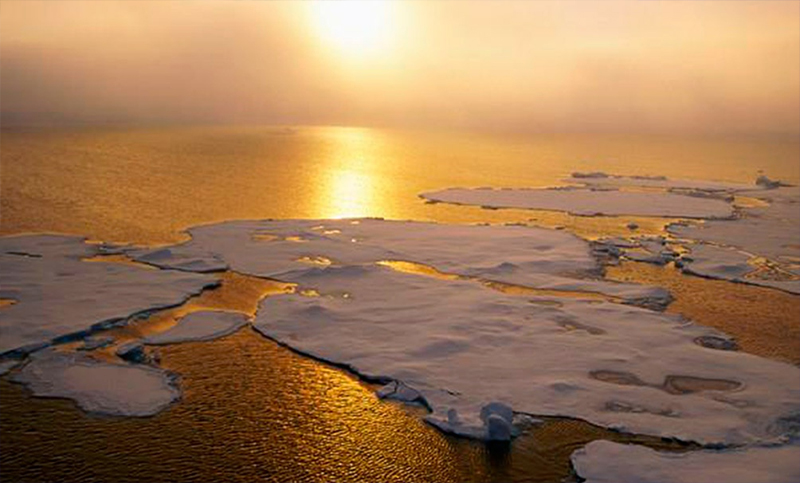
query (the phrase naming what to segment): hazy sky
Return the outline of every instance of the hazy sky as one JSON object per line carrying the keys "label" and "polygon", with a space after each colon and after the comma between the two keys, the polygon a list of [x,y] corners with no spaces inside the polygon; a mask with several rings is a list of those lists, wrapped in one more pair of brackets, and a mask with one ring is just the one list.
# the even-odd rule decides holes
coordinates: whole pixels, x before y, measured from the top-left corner
{"label": "hazy sky", "polygon": [[4,122],[138,122],[260,123],[410,126],[545,131],[579,131],[800,132],[800,1],[536,1],[514,2],[397,1],[374,5],[260,1],[62,1],[0,0],[0,101]]}

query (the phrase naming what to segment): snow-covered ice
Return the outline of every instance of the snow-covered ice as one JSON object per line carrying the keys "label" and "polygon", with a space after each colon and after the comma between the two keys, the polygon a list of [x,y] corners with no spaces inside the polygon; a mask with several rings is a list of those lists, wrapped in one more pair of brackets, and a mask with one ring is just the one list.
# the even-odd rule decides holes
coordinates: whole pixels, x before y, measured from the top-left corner
{"label": "snow-covered ice", "polygon": [[[714,330],[688,323],[677,317],[626,305],[566,298],[512,297],[466,281],[437,279],[396,272],[378,265],[314,268],[291,276],[294,282],[323,294],[344,292],[351,296],[307,296],[297,293],[265,298],[254,324],[258,331],[313,357],[335,363],[373,380],[397,380],[420,394],[433,411],[427,420],[446,431],[478,438],[490,437],[480,411],[491,402],[507,403],[514,411],[530,414],[576,417],[619,430],[711,443],[734,444],[780,439],[785,436],[772,422],[800,409],[800,368],[739,352],[710,349],[695,342],[703,336],[725,338]],[[530,303],[545,300],[559,302],[555,304]]]}
{"label": "snow-covered ice", "polygon": [[93,326],[109,324],[126,318],[136,312],[178,304],[190,296],[215,283],[215,279],[208,275],[157,270],[146,270],[122,264],[82,262],[80,259],[97,255],[99,249],[97,245],[85,244],[83,238],[51,235],[0,237],[0,298],[12,298],[18,303],[0,309],[0,354],[17,349],[28,350],[46,345],[58,338],[73,334],[87,333]]}
{"label": "snow-covered ice", "polygon": [[[713,245],[692,248],[691,260],[686,261],[686,268],[700,274],[707,276],[775,287],[794,293],[800,293],[800,187],[781,187],[776,189],[741,193],[743,195],[761,198],[769,202],[768,206],[742,208],[742,216],[732,221],[714,220],[698,225],[675,225],[668,229],[674,236]],[[783,276],[775,278],[763,277],[743,278],[746,261],[755,257],[763,257],[775,264],[783,272]],[[731,266],[739,266],[743,270],[732,270]],[[750,266],[750,272],[755,268]],[[725,249],[729,247],[736,250]]]}
{"label": "snow-covered ice", "polygon": [[[621,303],[583,298],[562,291],[587,291],[611,296],[622,302],[664,299],[666,291],[659,288],[600,280],[601,265],[588,242],[563,231],[517,226],[475,226],[358,219],[237,221],[193,228],[189,242],[156,249],[120,247],[127,255],[166,270],[145,270],[127,265],[80,262],[82,258],[96,254],[96,248],[70,237],[19,237],[0,239],[1,297],[20,301],[0,311],[0,322],[27,338],[23,344],[50,340],[145,309],[177,303],[215,279],[195,272],[225,269],[299,284],[295,293],[265,298],[253,324],[261,333],[306,354],[348,368],[366,378],[386,384],[379,396],[420,403],[432,410],[427,421],[446,431],[482,439],[507,439],[515,434],[514,416],[529,414],[576,417],[623,431],[673,437],[706,443],[739,444],[785,440],[791,431],[775,421],[795,415],[800,407],[800,368],[730,350],[734,345],[725,335],[673,316]],[[39,394],[71,397],[88,410],[119,414],[151,414],[178,397],[170,375],[151,366],[144,346],[220,337],[247,322],[240,314],[204,312],[186,316],[172,330],[118,347],[116,353],[136,364],[108,364],[91,360],[85,352],[57,352],[47,349],[31,354],[29,362],[12,375]],[[389,260],[413,262],[460,276],[443,279],[399,272],[378,263]],[[544,296],[522,291],[512,294],[488,289],[475,278],[555,291]],[[663,240],[645,240],[634,245],[665,250]],[[114,383],[129,379],[140,395]],[[14,319],[10,316],[17,307],[29,307]],[[16,326],[36,327],[35,337]],[[619,241],[620,249],[633,242]]]}
{"label": "snow-covered ice", "polygon": [[[601,268],[586,242],[571,234],[560,231],[520,226],[447,225],[432,223],[370,219],[353,220],[290,220],[236,221],[198,227],[189,230],[192,240],[168,249],[178,264],[187,258],[217,263],[221,261],[232,270],[242,273],[291,281],[291,272],[302,272],[313,266],[308,260],[326,260],[335,266],[374,263],[385,260],[401,260],[430,265],[444,272],[542,289],[597,292],[634,301],[648,299],[665,301],[669,294],[661,288],[634,284],[614,283],[598,279]],[[172,268],[173,259],[165,256],[159,259],[159,267]],[[150,256],[152,252],[139,250],[129,254],[138,260]]]}
{"label": "snow-covered ice", "polygon": [[622,444],[602,440],[591,442],[585,447],[574,452],[571,459],[576,473],[590,483],[617,483],[626,482],[649,483],[707,483],[713,481],[731,483],[794,483],[800,480],[800,446],[794,445],[775,447],[756,447],[740,449],[695,451],[683,453],[660,452],[643,446]]}
{"label": "snow-covered ice", "polygon": [[432,201],[499,208],[512,208],[562,211],[581,216],[608,215],[628,215],[662,217],[701,218],[730,218],[733,214],[733,205],[722,199],[667,192],[646,192],[622,191],[614,188],[570,187],[560,188],[528,189],[487,189],[451,188],[433,192],[421,193],[421,197]]}
{"label": "snow-covered ice", "polygon": [[704,180],[674,179],[663,176],[629,176],[610,174],[601,172],[587,173],[574,172],[571,176],[563,180],[567,182],[598,187],[633,187],[656,188],[667,190],[694,190],[710,192],[732,192],[758,189],[763,187],[755,183],[751,184]]}
{"label": "snow-covered ice", "polygon": [[247,323],[247,318],[241,314],[229,312],[211,311],[201,311],[192,313],[180,319],[176,326],[163,332],[147,337],[142,341],[146,344],[159,345],[198,341],[210,341],[228,335],[236,331]]}
{"label": "snow-covered ice", "polygon": [[29,361],[17,372],[13,374],[12,379],[24,384],[38,396],[68,398],[74,400],[79,407],[88,412],[122,416],[148,416],[158,413],[180,397],[180,393],[176,385],[175,376],[165,371],[143,365],[112,364],[95,360],[82,353],[57,351],[49,348],[29,355]]}

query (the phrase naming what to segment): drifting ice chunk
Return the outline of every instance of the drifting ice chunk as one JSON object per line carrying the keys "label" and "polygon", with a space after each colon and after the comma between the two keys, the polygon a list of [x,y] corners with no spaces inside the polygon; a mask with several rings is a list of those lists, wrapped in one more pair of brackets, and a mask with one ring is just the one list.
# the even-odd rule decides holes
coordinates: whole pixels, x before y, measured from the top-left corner
{"label": "drifting ice chunk", "polygon": [[558,305],[531,304],[527,297],[514,297],[486,289],[468,281],[436,279],[395,272],[387,268],[369,265],[310,269],[293,277],[302,286],[316,287],[321,293],[334,289],[353,294],[350,298],[280,295],[265,299],[253,325],[267,336],[320,359],[339,363],[368,378],[397,380],[419,392],[433,412],[425,419],[443,430],[477,438],[489,438],[487,420],[480,415],[486,402],[501,400],[520,413],[574,417],[626,431],[712,443],[738,444],[764,440],[779,440],[787,435],[772,423],[796,410],[800,402],[800,368],[738,352],[711,349],[698,342],[702,336],[722,337],[717,331],[687,323],[678,317],[620,304],[555,297]]}
{"label": "drifting ice chunk", "polygon": [[0,298],[12,298],[18,302],[0,310],[0,354],[20,348],[28,350],[46,345],[56,338],[71,335],[77,338],[85,336],[98,324],[109,325],[140,311],[175,305],[216,281],[208,275],[142,269],[122,264],[81,262],[81,258],[97,255],[98,246],[86,244],[81,238],[48,235],[0,237]]}
{"label": "drifting ice chunk", "polygon": [[117,356],[126,361],[138,364],[150,363],[151,359],[147,352],[146,352],[142,343],[138,341],[134,341],[120,346],[115,352]]}
{"label": "drifting ice chunk", "polygon": [[233,333],[246,324],[247,320],[243,315],[235,313],[214,311],[203,311],[190,314],[180,320],[176,326],[164,332],[147,337],[142,341],[146,344],[159,345],[198,341],[207,341],[216,339]]}
{"label": "drifting ice chunk", "polygon": [[484,206],[496,208],[514,208],[564,211],[576,215],[588,216],[601,215],[630,215],[664,217],[699,218],[730,218],[733,214],[733,206],[722,199],[704,198],[666,192],[641,192],[619,191],[611,188],[602,190],[587,188],[566,187],[566,188],[534,189],[476,189],[452,188],[434,192],[423,193],[419,196],[429,200],[458,204]]}
{"label": "drifting ice chunk", "polygon": [[376,392],[376,394],[379,398],[396,400],[408,403],[420,403],[424,405],[427,405],[426,401],[418,391],[398,381],[391,381]]}
{"label": "drifting ice chunk", "polygon": [[756,447],[733,450],[711,451],[696,451],[684,453],[673,453],[659,452],[642,446],[620,444],[608,441],[595,441],[572,454],[572,460],[576,473],[590,483],[615,483],[626,482],[649,483],[705,483],[713,481],[732,483],[792,483],[800,481],[800,446]]}
{"label": "drifting ice chunk", "polygon": [[13,380],[26,384],[37,396],[70,398],[85,411],[103,414],[126,416],[146,416],[158,413],[180,397],[175,381],[175,377],[167,372],[143,365],[110,364],[97,361],[79,353],[65,353],[48,349],[30,355],[30,361],[13,376]]}

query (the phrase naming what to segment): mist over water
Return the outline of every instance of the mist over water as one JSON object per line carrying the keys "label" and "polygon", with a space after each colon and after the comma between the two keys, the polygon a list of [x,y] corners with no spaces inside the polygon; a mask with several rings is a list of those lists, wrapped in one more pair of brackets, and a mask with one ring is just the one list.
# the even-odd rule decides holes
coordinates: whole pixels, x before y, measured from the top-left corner
{"label": "mist over water", "polygon": [[314,2],[183,2],[3,1],[0,34],[1,84],[3,124],[60,124],[135,123],[294,124],[464,128],[495,131],[562,132],[799,133],[800,129],[800,6],[796,1],[632,2],[384,2],[385,8],[372,17],[360,3],[340,13]]}

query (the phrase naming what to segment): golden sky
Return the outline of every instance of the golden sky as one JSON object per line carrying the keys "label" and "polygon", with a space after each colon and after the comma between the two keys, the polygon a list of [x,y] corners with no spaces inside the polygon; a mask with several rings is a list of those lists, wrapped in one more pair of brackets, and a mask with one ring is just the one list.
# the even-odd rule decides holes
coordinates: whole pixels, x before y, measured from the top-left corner
{"label": "golden sky", "polygon": [[315,124],[401,126],[561,132],[608,131],[800,133],[800,1],[764,1],[596,1],[592,0],[499,2],[429,1],[346,2],[210,1],[0,0],[0,105],[5,125],[17,122],[131,122]]}

